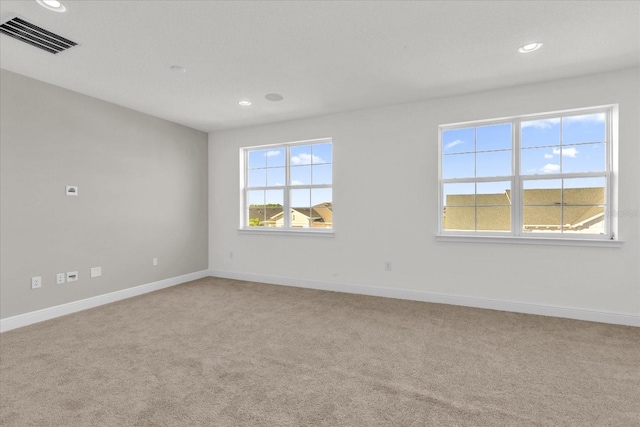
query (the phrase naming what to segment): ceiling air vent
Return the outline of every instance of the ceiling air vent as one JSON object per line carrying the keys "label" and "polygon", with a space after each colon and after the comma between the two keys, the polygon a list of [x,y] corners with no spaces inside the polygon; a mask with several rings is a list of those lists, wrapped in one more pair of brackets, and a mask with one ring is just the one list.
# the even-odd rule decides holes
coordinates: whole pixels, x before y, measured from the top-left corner
{"label": "ceiling air vent", "polygon": [[77,45],[76,43],[31,23],[18,17],[15,17],[0,24],[0,33],[7,35],[53,54],[57,54]]}

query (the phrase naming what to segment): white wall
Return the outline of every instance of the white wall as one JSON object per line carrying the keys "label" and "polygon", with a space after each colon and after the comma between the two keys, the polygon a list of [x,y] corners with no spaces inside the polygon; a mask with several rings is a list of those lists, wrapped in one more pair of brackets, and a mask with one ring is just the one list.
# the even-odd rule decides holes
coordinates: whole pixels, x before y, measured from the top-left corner
{"label": "white wall", "polygon": [[[0,314],[3,319],[160,281],[207,269],[207,166],[207,134],[6,71],[1,70],[1,114],[0,129],[1,201]],[[55,273],[78,270],[78,282],[55,285]],[[43,287],[32,291],[30,283],[31,276],[42,276]],[[65,196],[65,185],[79,185],[78,197]],[[102,266],[102,277],[90,279],[90,267]],[[152,267],[152,257],[159,257],[159,266]]]}
{"label": "white wall", "polygon": [[[636,316],[640,313],[640,223],[637,213],[640,206],[640,83],[640,70],[636,68],[603,74],[396,106],[213,133],[209,134],[209,267],[215,274],[239,277],[274,278],[273,282],[292,283],[296,280],[370,286],[519,302],[535,305],[556,306]],[[619,210],[629,213],[619,219],[619,235],[625,242],[623,248],[574,247],[437,242],[437,145],[439,124],[593,106],[618,103],[620,108]],[[238,234],[239,194],[239,147],[286,142],[332,136],[334,144],[334,201],[335,238]],[[393,262],[393,272],[383,271],[386,260]],[[404,221],[406,211],[414,213],[415,222]]]}

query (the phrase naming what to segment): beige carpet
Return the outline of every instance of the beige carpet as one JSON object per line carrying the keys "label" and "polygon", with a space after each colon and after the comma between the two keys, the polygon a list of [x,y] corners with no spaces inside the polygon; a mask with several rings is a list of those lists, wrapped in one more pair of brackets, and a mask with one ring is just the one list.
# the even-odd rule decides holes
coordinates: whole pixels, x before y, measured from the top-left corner
{"label": "beige carpet", "polygon": [[640,328],[635,328],[493,311],[283,287],[221,279],[208,278],[0,334],[1,426],[498,426],[640,426]]}

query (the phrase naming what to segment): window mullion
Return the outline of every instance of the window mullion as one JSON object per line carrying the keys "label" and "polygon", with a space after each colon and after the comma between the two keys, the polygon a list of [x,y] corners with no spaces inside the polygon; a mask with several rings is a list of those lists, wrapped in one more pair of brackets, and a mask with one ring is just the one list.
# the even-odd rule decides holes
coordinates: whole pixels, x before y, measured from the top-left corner
{"label": "window mullion", "polygon": [[286,145],[285,150],[285,184],[283,198],[283,226],[285,230],[290,230],[290,217],[291,213],[290,204],[290,164],[290,153],[291,147]]}
{"label": "window mullion", "polygon": [[520,156],[521,158],[520,148],[521,120],[514,120],[512,123],[512,142],[513,154],[512,158],[513,164],[512,170],[513,174],[512,179],[512,211],[512,235],[516,236],[520,236],[523,228],[522,190],[522,182],[520,174]]}

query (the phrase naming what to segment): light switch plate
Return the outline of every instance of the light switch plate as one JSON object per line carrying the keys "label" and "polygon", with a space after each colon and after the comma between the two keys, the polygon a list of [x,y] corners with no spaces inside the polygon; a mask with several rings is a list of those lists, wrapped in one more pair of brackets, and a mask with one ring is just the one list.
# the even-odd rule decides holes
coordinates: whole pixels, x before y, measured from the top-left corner
{"label": "light switch plate", "polygon": [[93,267],[95,268],[91,268],[91,278],[93,278],[101,276],[101,267]]}

